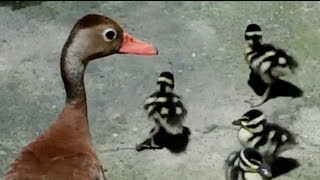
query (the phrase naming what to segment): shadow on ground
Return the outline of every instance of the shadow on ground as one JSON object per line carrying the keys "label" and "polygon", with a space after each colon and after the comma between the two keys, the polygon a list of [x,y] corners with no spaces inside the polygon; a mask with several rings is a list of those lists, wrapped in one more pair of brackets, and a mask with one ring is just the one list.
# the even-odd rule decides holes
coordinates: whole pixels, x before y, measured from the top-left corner
{"label": "shadow on ground", "polygon": [[[273,84],[268,98],[267,101],[278,97],[287,97],[298,98],[302,97],[304,93],[302,89],[291,83],[287,81],[280,79],[279,79]],[[256,75],[252,72],[250,73],[250,77],[248,81],[248,84],[253,90],[257,95],[262,96],[266,90],[267,88],[267,84],[263,82],[260,76]]]}

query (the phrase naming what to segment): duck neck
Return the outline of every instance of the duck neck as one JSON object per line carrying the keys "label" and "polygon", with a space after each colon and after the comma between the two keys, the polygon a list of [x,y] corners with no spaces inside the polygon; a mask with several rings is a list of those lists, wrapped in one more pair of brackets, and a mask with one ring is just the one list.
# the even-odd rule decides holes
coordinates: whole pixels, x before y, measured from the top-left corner
{"label": "duck neck", "polygon": [[86,103],[86,93],[84,83],[84,74],[86,67],[86,62],[84,54],[86,46],[85,46],[84,42],[77,42],[77,40],[72,40],[71,36],[66,43],[63,49],[60,63],[62,80],[63,80],[66,93],[66,104],[76,104],[80,102]]}
{"label": "duck neck", "polygon": [[84,57],[84,50],[85,46],[81,42],[77,42],[68,40],[63,49],[60,64],[61,70],[61,74],[65,89],[66,93],[66,103],[62,113],[60,114],[64,117],[59,119],[61,125],[66,126],[70,128],[69,130],[74,130],[78,132],[75,134],[82,134],[86,136],[86,137],[90,137],[90,134],[88,124],[87,112],[86,93],[84,83],[84,74],[87,64],[82,62],[87,62]]}
{"label": "duck neck", "polygon": [[67,58],[62,58],[61,61],[61,72],[62,80],[63,80],[66,93],[66,103],[69,104],[76,104],[81,102],[85,103],[86,101],[86,93],[84,83],[84,73],[86,66],[79,59],[78,61],[76,57],[71,57]]}

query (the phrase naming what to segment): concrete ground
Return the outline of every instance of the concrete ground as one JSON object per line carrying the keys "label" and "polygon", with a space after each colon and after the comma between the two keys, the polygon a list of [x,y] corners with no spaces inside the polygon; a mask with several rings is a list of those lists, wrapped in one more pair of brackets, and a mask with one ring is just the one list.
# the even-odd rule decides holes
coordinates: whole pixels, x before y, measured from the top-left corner
{"label": "concrete ground", "polygon": [[[298,134],[299,146],[285,154],[296,158],[301,162],[301,167],[279,178],[283,180],[320,180],[320,93],[319,89],[320,65],[320,21],[319,16],[320,2],[48,2],[23,4],[15,2],[1,2],[0,7],[0,177],[1,177],[20,149],[28,143],[46,128],[63,107],[65,95],[59,69],[59,61],[61,49],[74,22],[86,13],[99,13],[112,17],[128,32],[141,39],[154,44],[161,53],[155,57],[144,57],[124,55],[116,55],[92,62],[86,71],[85,80],[87,90],[90,127],[95,148],[104,166],[108,170],[107,175],[110,180],[201,180],[224,180],[223,162],[229,153],[240,148],[236,135],[237,131],[230,123],[251,108],[243,101],[249,99],[253,92],[247,84],[248,68],[243,58],[244,44],[244,31],[248,23],[253,22],[260,24],[263,30],[265,42],[272,42],[286,49],[297,58],[300,64],[298,74],[284,78],[304,89],[304,96],[296,99],[283,97],[270,100],[259,108],[265,112],[271,121],[278,123]],[[189,111],[186,125],[193,131],[187,152],[179,155],[172,155],[167,150],[135,152],[132,148],[146,137],[153,123],[148,120],[143,108],[144,98],[153,92],[158,74],[166,70],[173,71],[176,79],[176,93],[182,96]],[[209,127],[216,127],[212,132],[204,133]]]}

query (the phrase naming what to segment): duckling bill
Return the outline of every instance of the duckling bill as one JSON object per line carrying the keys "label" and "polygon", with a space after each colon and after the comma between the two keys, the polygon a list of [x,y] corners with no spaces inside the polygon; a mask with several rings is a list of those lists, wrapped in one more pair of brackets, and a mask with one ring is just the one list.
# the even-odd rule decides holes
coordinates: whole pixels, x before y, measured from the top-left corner
{"label": "duckling bill", "polygon": [[181,97],[177,95],[173,92],[175,86],[173,73],[169,72],[162,72],[159,76],[157,82],[157,90],[151,95],[146,99],[144,107],[148,114],[148,118],[154,120],[155,126],[150,132],[149,137],[143,142],[138,145],[136,149],[137,151],[141,151],[147,149],[161,149],[165,147],[169,150],[174,153],[179,153],[185,151],[189,140],[190,131],[188,127],[183,126],[184,121],[187,114],[187,110],[181,100]]}
{"label": "duckling bill", "polygon": [[[263,95],[257,94],[263,97],[250,101],[246,100],[247,103],[250,103],[251,107],[256,107],[261,105],[266,102],[269,96],[272,85],[278,80],[282,77],[294,73],[298,67],[298,63],[293,57],[286,53],[286,51],[271,44],[262,43],[262,34],[261,27],[256,24],[249,24],[245,31],[245,39],[248,45],[244,53],[245,59],[248,64],[252,74],[249,76],[259,80],[260,78],[261,82],[256,85],[263,86],[258,90],[259,92],[264,91]],[[250,79],[248,83],[250,83]]]}

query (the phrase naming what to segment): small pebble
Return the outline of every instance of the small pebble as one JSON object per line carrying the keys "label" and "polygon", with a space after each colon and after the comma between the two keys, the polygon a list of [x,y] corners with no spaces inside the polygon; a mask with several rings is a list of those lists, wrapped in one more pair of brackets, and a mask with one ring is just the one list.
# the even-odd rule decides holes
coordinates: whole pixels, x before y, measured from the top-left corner
{"label": "small pebble", "polygon": [[192,53],[192,57],[195,57],[195,53]]}
{"label": "small pebble", "polygon": [[0,155],[5,155],[8,154],[4,151],[0,151]]}
{"label": "small pebble", "polygon": [[179,74],[180,73],[184,72],[182,70],[178,70]]}
{"label": "small pebble", "polygon": [[113,133],[112,135],[113,137],[117,137],[119,135],[117,133]]}
{"label": "small pebble", "polygon": [[133,128],[133,131],[136,131],[134,132],[138,131],[138,128]]}

